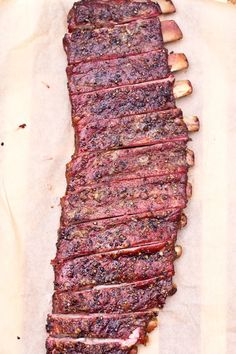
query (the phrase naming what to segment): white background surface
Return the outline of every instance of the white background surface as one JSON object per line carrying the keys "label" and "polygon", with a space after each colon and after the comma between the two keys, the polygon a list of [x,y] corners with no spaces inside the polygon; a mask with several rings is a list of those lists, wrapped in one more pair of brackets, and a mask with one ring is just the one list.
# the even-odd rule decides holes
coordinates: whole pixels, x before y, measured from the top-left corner
{"label": "white background surface", "polygon": [[[46,314],[51,311],[51,297],[53,290],[53,273],[49,261],[54,257],[60,211],[59,200],[65,189],[65,165],[73,151],[73,134],[70,122],[70,107],[67,93],[65,72],[66,60],[61,41],[66,29],[66,15],[73,2],[69,0],[0,0],[0,139],[5,145],[0,147],[0,312],[1,354],[44,354]],[[235,93],[236,81],[236,7],[206,0],[176,0],[177,14],[169,16],[178,22],[184,34],[184,40],[168,47],[172,50],[185,52],[190,62],[189,71],[176,75],[180,78],[190,78],[194,87],[194,95],[177,102],[186,115],[197,114],[201,120],[201,132],[194,135],[191,145],[196,154],[196,165],[189,175],[193,185],[193,197],[186,211],[190,224],[180,233],[179,241],[184,251],[182,258],[176,264],[176,282],[178,286],[178,293],[170,299],[160,317],[160,328],[152,334],[150,345],[140,350],[140,354],[234,354],[236,350],[236,255],[236,214],[236,113]],[[17,129],[22,122],[27,124],[26,129]]]}

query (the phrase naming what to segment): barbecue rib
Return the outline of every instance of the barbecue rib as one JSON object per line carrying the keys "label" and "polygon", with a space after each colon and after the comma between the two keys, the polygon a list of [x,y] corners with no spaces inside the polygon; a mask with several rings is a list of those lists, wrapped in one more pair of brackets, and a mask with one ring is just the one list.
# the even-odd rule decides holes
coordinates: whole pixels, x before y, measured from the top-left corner
{"label": "barbecue rib", "polygon": [[72,108],[72,122],[75,132],[75,151],[66,169],[67,186],[65,195],[61,200],[62,213],[58,235],[56,256],[52,263],[55,275],[52,315],[48,315],[46,328],[49,335],[46,342],[47,354],[137,354],[139,344],[147,345],[149,333],[157,326],[158,310],[164,306],[167,298],[177,291],[173,282],[174,262],[182,253],[182,246],[176,246],[178,230],[187,224],[187,220],[183,212],[191,195],[191,187],[187,178],[188,169],[194,165],[194,153],[187,148],[189,133],[199,130],[198,117],[184,117],[182,111],[176,107],[176,99],[190,94],[193,88],[188,80],[175,81],[173,73],[188,68],[188,61],[183,53],[169,53],[164,44],[181,39],[183,34],[174,20],[159,20],[159,15],[174,13],[175,8],[171,0],[81,0],[74,4],[68,15],[68,31],[63,41],[68,61],[67,72],[69,96]]}
{"label": "barbecue rib", "polygon": [[53,298],[53,314],[64,314],[93,313],[119,313],[136,312],[156,308],[161,308],[164,306],[167,296],[173,294],[176,290],[172,282],[171,278],[165,278],[163,279],[156,278],[129,284],[122,284],[118,286],[111,286],[75,292],[68,291],[66,292],[55,292]]}
{"label": "barbecue rib", "polygon": [[157,318],[158,312],[148,311],[138,312],[131,314],[100,314],[88,315],[84,314],[67,316],[61,315],[49,315],[47,322],[47,330],[50,335],[58,338],[62,337],[81,338],[85,337],[92,338],[110,338],[127,340],[135,330],[139,329],[139,343],[145,344],[147,340],[146,332],[150,333],[157,325]]}

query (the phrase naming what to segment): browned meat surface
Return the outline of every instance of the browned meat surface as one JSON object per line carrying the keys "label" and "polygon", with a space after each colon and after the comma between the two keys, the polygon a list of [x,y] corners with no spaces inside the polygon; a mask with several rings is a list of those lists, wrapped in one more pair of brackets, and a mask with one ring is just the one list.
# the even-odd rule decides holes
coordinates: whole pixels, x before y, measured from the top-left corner
{"label": "browned meat surface", "polygon": [[175,173],[186,173],[188,168],[186,157],[186,144],[183,140],[179,142],[171,142],[145,147],[141,147],[119,150],[97,152],[81,153],[77,156],[75,156],[67,166],[67,179],[68,185],[74,189],[79,186],[97,184],[95,183],[128,180],[145,177],[150,177],[168,175]]}
{"label": "browned meat surface", "polygon": [[115,87],[125,85],[135,84],[147,81],[152,81],[166,78],[171,73],[168,64],[168,55],[166,49],[161,50],[123,58],[118,58],[111,60],[97,61],[68,66],[67,70],[69,91],[71,95],[81,93],[96,91],[101,89]]}
{"label": "browned meat surface", "polygon": [[177,231],[184,225],[183,211],[190,196],[190,187],[186,180],[189,167],[193,165],[194,154],[187,149],[188,135],[189,122],[176,105],[175,98],[189,94],[191,86],[187,80],[175,82],[172,72],[186,68],[188,64],[184,54],[169,55],[163,44],[182,38],[182,32],[174,21],[160,22],[159,15],[174,12],[175,8],[170,0],[81,0],[74,4],[68,15],[68,31],[63,41],[68,61],[67,72],[69,93],[72,109],[72,123],[75,130],[75,150],[66,172],[67,186],[65,195],[61,200],[62,211],[58,236],[56,258],[52,261],[55,276],[53,302],[53,314],[48,316],[46,328],[49,336],[46,342],[47,354],[137,354],[137,344],[147,344],[148,335],[157,325],[157,310],[163,307],[167,298],[177,291],[171,280],[175,274],[174,262],[180,255],[180,247],[176,247]]}
{"label": "browned meat surface", "polygon": [[147,339],[147,333],[151,332],[157,325],[156,316],[157,318],[157,312],[147,311],[146,312],[142,312],[130,314],[102,314],[86,315],[82,314],[74,316],[70,315],[66,316],[60,315],[48,315],[47,324],[47,330],[50,336],[59,337],[64,337],[81,338],[85,337],[92,338],[103,338],[128,339],[136,329],[139,333],[138,342],[145,344]]}
{"label": "browned meat surface", "polygon": [[99,285],[110,284],[127,283],[161,276],[168,277],[172,276],[174,272],[173,262],[176,257],[174,247],[167,247],[163,248],[164,244],[160,245],[151,245],[117,251],[113,251],[109,253],[104,253],[76,258],[72,260],[65,261],[61,264],[54,264],[55,274],[55,290],[63,291],[68,290],[78,290]]}
{"label": "browned meat surface", "polygon": [[150,113],[138,115],[128,116],[106,120],[94,119],[92,118],[87,120],[86,118],[81,121],[78,121],[75,126],[76,136],[76,151],[91,151],[128,147],[148,145],[163,142],[181,140],[188,141],[188,133],[187,128],[183,120],[182,113],[179,109],[166,110],[168,111]]}
{"label": "browned meat surface", "polygon": [[163,41],[160,21],[158,17],[146,20],[138,20],[130,23],[108,28],[88,29],[79,29],[70,34],[66,34],[64,38],[64,47],[67,54],[68,63],[71,64],[100,59],[109,59],[142,53],[151,51],[163,48]]}
{"label": "browned meat surface", "polygon": [[186,184],[187,180],[186,173],[182,175],[174,175],[159,177],[117,182],[110,185],[99,185],[92,187],[81,187],[72,192],[68,192],[61,202],[62,208],[62,216],[61,221],[64,225],[77,222],[82,222],[99,219],[125,215],[131,214],[132,215],[140,213],[149,212],[173,208],[184,208],[187,202],[186,191]]}
{"label": "browned meat surface", "polygon": [[70,11],[68,17],[68,28],[70,32],[80,27],[94,27],[111,26],[115,24],[120,24],[132,21],[141,18],[150,18],[161,14],[161,10],[158,4],[153,2],[145,3],[145,2],[125,0],[112,1],[96,0],[91,1],[85,0],[79,1],[81,2],[76,2]]}
{"label": "browned meat surface", "polygon": [[125,343],[120,343],[119,341],[107,342],[102,343],[98,341],[88,343],[88,341],[83,340],[79,340],[64,338],[59,339],[59,338],[48,337],[46,344],[47,354],[135,354],[138,352],[133,345],[129,346],[126,346]]}
{"label": "browned meat surface", "polygon": [[100,220],[93,222],[78,224],[66,227],[60,227],[57,245],[57,253],[55,262],[60,262],[64,259],[72,258],[78,256],[131,247],[134,247],[151,243],[167,244],[171,244],[175,242],[178,230],[180,226],[181,214],[181,210],[168,210],[163,212],[139,214],[135,216],[129,216]]}
{"label": "browned meat surface", "polygon": [[53,298],[53,313],[62,314],[93,313],[123,313],[143,311],[155,308],[162,308],[168,295],[172,295],[176,290],[173,286],[171,279],[158,279],[153,279],[142,281],[131,284],[124,284],[117,286],[109,287],[105,287],[98,289],[93,289],[76,292],[69,291],[65,292],[55,292]]}
{"label": "browned meat surface", "polygon": [[175,101],[173,91],[174,79],[171,77],[161,81],[157,81],[130,86],[126,86],[112,89],[102,90],[95,92],[83,94],[75,96],[71,96],[72,110],[73,119],[74,123],[82,119],[99,119],[97,120],[116,118],[131,115],[145,113],[162,110],[166,110],[171,108],[175,108]]}

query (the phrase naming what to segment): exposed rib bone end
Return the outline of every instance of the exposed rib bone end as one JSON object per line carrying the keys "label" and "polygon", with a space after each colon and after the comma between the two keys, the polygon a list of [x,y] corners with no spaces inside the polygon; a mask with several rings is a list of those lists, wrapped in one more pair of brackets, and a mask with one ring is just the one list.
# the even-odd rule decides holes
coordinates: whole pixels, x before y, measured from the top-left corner
{"label": "exposed rib bone end", "polygon": [[188,182],[187,184],[186,191],[187,198],[190,199],[192,196],[192,187],[191,183]]}
{"label": "exposed rib bone end", "polygon": [[178,246],[175,246],[175,251],[176,259],[180,258],[182,255],[182,251],[183,253],[182,248],[180,245],[176,245]]}
{"label": "exposed rib bone end", "polygon": [[170,65],[171,72],[174,72],[182,70],[187,69],[189,65],[187,58],[184,53],[171,53],[173,54],[169,54],[168,61],[169,67]]}
{"label": "exposed rib bone end", "polygon": [[156,319],[152,319],[148,324],[147,328],[147,332],[149,333],[153,331],[158,325],[158,320]]}
{"label": "exposed rib bone end", "polygon": [[195,166],[194,165],[195,159],[194,152],[192,150],[188,149],[187,148],[186,159],[187,163],[189,167]]}
{"label": "exposed rib bone end", "polygon": [[180,80],[175,82],[173,91],[176,99],[179,98],[187,96],[191,94],[193,90],[191,83],[189,80]]}
{"label": "exposed rib bone end", "polygon": [[186,226],[187,224],[187,216],[183,213],[182,212],[180,224],[180,228],[182,228]]}
{"label": "exposed rib bone end", "polygon": [[158,0],[157,2],[159,5],[161,9],[162,13],[163,14],[167,14],[174,13],[176,10],[174,5],[171,0]]}
{"label": "exposed rib bone end", "polygon": [[178,40],[179,40],[184,37],[183,36],[182,32],[177,24],[174,20],[166,20],[161,23],[162,28],[163,40],[166,43],[172,42]]}
{"label": "exposed rib bone end", "polygon": [[187,126],[189,132],[195,132],[199,131],[200,127],[200,125],[199,118],[196,116],[192,116],[186,117],[186,116],[183,118],[185,123]]}

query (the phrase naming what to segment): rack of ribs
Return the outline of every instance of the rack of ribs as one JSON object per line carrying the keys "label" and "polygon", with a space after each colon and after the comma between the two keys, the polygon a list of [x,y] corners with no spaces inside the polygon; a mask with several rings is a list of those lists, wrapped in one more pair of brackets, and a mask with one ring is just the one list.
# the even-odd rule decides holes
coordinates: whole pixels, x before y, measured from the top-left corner
{"label": "rack of ribs", "polygon": [[72,108],[72,123],[75,133],[75,151],[66,169],[67,186],[65,195],[61,200],[61,219],[58,234],[56,257],[52,260],[55,275],[52,314],[48,315],[46,328],[48,333],[46,344],[47,354],[75,353],[118,354],[127,353],[136,354],[140,344],[148,344],[148,334],[156,328],[158,312],[163,308],[168,297],[176,293],[176,286],[173,281],[175,260],[181,256],[182,248],[176,244],[179,230],[186,225],[186,218],[183,212],[191,195],[191,186],[188,180],[188,169],[194,165],[194,153],[186,147],[191,133],[200,129],[197,116],[186,117],[177,105],[177,100],[192,93],[192,84],[187,80],[176,81],[173,73],[188,68],[188,60],[184,54],[169,52],[165,44],[182,39],[182,32],[174,20],[160,19],[160,15],[171,14],[176,10],[171,0],[82,0],[74,4],[68,15],[68,31],[63,41],[68,61],[67,72],[69,96]]}

